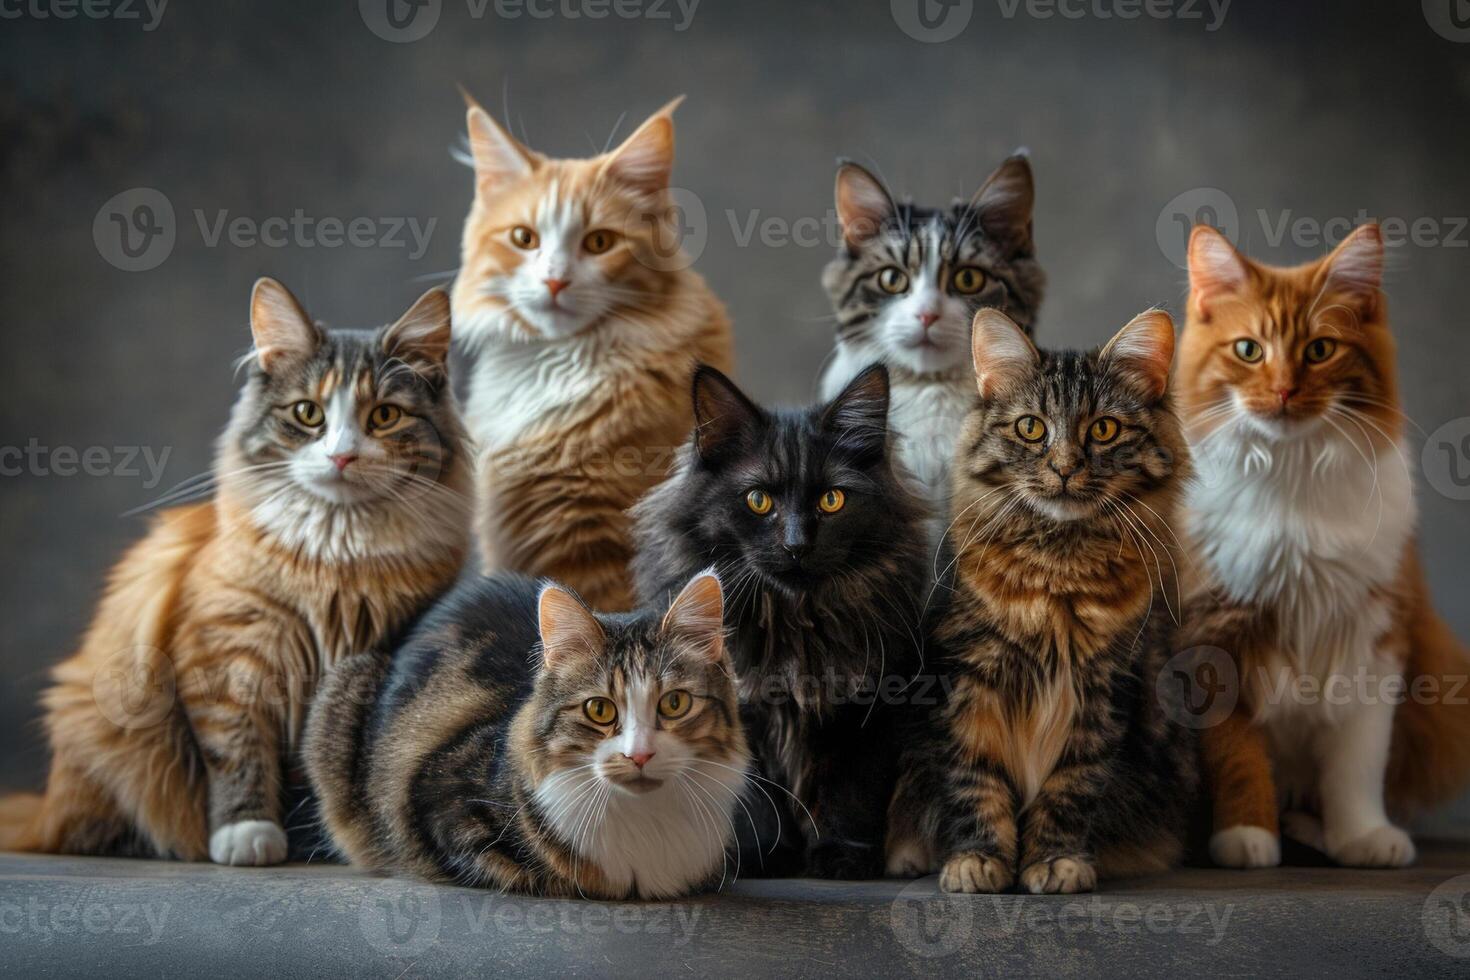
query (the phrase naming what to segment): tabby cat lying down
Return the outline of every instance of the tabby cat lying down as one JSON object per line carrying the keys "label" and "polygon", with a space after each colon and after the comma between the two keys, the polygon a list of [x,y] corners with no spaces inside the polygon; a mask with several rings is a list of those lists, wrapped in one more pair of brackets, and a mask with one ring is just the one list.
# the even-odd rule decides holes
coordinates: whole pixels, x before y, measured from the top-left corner
{"label": "tabby cat lying down", "polygon": [[430,612],[392,657],[368,653],[346,660],[327,677],[308,723],[306,759],[326,828],[342,857],[373,869],[524,893],[611,899],[677,897],[721,879],[737,795],[745,783],[748,758],[722,633],[723,599],[719,580],[708,572],[694,577],[670,605],[631,613],[594,615],[571,592],[517,575],[468,576]]}

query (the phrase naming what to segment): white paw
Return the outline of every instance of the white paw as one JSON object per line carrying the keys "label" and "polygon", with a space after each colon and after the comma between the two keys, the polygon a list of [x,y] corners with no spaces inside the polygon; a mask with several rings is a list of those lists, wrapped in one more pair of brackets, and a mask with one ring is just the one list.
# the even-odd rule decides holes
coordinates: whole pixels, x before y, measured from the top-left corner
{"label": "white paw", "polygon": [[1326,851],[1325,837],[1321,820],[1313,814],[1302,811],[1289,811],[1281,817],[1282,834],[1318,851]]}
{"label": "white paw", "polygon": [[1280,864],[1280,838],[1263,828],[1247,825],[1240,825],[1213,833],[1209,843],[1209,854],[1216,865],[1231,868],[1255,868],[1274,867]]}
{"label": "white paw", "polygon": [[1339,864],[1351,867],[1374,868],[1392,868],[1409,866],[1416,859],[1415,847],[1409,835],[1399,828],[1389,825],[1383,825],[1368,832],[1341,846],[1328,851],[1328,856]]}
{"label": "white paw", "polygon": [[1024,887],[1033,894],[1071,894],[1095,891],[1097,880],[1096,871],[1090,863],[1080,858],[1059,858],[1054,860],[1034,863],[1023,870],[1021,878]]}
{"label": "white paw", "polygon": [[281,827],[271,821],[249,820],[222,826],[211,834],[209,848],[211,860],[218,864],[241,866],[262,866],[282,863],[286,858],[288,849],[287,838]]}
{"label": "white paw", "polygon": [[935,857],[929,849],[917,841],[906,840],[891,843],[886,857],[885,872],[888,877],[919,877],[932,873],[937,870]]}

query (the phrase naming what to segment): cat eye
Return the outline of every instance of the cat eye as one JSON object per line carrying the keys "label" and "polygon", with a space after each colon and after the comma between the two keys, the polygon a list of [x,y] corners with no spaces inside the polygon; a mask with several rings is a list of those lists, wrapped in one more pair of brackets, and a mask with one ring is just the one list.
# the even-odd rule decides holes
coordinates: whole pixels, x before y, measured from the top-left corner
{"label": "cat eye", "polygon": [[1109,417],[1101,417],[1093,422],[1089,431],[1089,435],[1094,442],[1104,444],[1113,441],[1118,435],[1120,431],[1120,426],[1116,419]]}
{"label": "cat eye", "polygon": [[895,294],[903,292],[908,288],[908,275],[902,270],[895,266],[890,266],[880,270],[877,279],[879,285],[886,293]]}
{"label": "cat eye", "polygon": [[293,404],[292,413],[297,422],[309,428],[316,428],[322,425],[324,421],[324,412],[318,404],[309,400],[303,400]]}
{"label": "cat eye", "polygon": [[825,492],[819,500],[819,509],[824,513],[833,514],[842,510],[845,505],[845,494],[842,490],[833,488]]}
{"label": "cat eye", "polygon": [[1329,359],[1335,351],[1337,346],[1335,341],[1325,338],[1319,338],[1308,344],[1305,350],[1305,358],[1308,363],[1319,364]]}
{"label": "cat eye", "polygon": [[536,248],[539,243],[539,236],[535,230],[526,226],[515,226],[510,233],[510,239],[515,246],[523,250],[530,250]]}
{"label": "cat eye", "polygon": [[672,720],[682,717],[688,713],[693,703],[693,698],[688,691],[676,690],[664,694],[658,703],[658,712],[661,717]]}
{"label": "cat eye", "polygon": [[773,500],[764,490],[751,490],[745,498],[749,509],[756,514],[763,516],[769,513],[773,507]]}
{"label": "cat eye", "polygon": [[369,425],[372,430],[378,431],[390,428],[402,418],[403,412],[398,406],[385,403],[374,407],[369,416]]}
{"label": "cat eye", "polygon": [[610,699],[599,697],[593,697],[584,702],[583,708],[587,718],[599,725],[610,725],[617,719],[617,709]]}
{"label": "cat eye", "polygon": [[602,254],[610,250],[616,242],[612,232],[604,230],[595,230],[586,235],[583,241],[583,248],[589,253],[595,255]]}
{"label": "cat eye", "polygon": [[973,267],[964,267],[956,271],[952,279],[954,289],[961,294],[971,295],[979,292],[985,284],[985,274],[980,270]]}
{"label": "cat eye", "polygon": [[1248,363],[1257,363],[1264,357],[1264,351],[1260,344],[1253,340],[1247,339],[1236,340],[1234,347],[1235,352],[1240,359]]}
{"label": "cat eye", "polygon": [[1021,439],[1029,443],[1039,443],[1047,436],[1047,428],[1044,422],[1036,416],[1026,415],[1017,420],[1015,428]]}

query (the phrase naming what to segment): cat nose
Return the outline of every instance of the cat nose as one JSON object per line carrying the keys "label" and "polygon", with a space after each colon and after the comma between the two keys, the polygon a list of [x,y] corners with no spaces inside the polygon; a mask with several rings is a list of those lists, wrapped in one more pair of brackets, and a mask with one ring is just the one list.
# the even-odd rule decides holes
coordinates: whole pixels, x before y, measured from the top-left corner
{"label": "cat nose", "polygon": [[333,454],[329,458],[339,472],[345,470],[346,467],[358,458],[357,454],[350,453]]}
{"label": "cat nose", "polygon": [[554,278],[549,278],[544,280],[545,285],[552,298],[555,299],[560,292],[567,288],[570,284],[570,280]]}
{"label": "cat nose", "polygon": [[1279,388],[1277,393],[1282,407],[1285,408],[1289,400],[1297,393],[1298,389],[1294,388]]}
{"label": "cat nose", "polygon": [[1080,461],[1072,459],[1061,460],[1060,464],[1057,460],[1053,459],[1048,461],[1049,468],[1061,478],[1063,484],[1080,469]]}
{"label": "cat nose", "polygon": [[917,318],[924,329],[927,329],[940,319],[939,313],[935,312],[926,311],[918,314]]}
{"label": "cat nose", "polygon": [[654,757],[655,753],[651,751],[636,751],[626,756],[641,770],[649,760]]}

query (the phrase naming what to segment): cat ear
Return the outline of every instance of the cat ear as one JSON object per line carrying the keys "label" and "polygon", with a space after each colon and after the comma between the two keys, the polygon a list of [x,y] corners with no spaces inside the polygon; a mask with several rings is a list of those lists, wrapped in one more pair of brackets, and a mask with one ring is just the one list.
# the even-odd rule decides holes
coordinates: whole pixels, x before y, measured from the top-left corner
{"label": "cat ear", "polygon": [[673,601],[661,624],[661,632],[675,638],[697,653],[705,661],[715,663],[722,658],[724,649],[723,597],[721,583],[712,569],[695,576]]}
{"label": "cat ear", "polygon": [[1121,329],[1102,349],[1101,358],[1111,369],[1120,371],[1154,401],[1161,399],[1167,389],[1175,348],[1175,332],[1172,318],[1161,309],[1151,309],[1140,314]]}
{"label": "cat ear", "polygon": [[396,322],[385,330],[381,342],[383,354],[403,360],[414,367],[427,369],[431,374],[441,377],[446,373],[451,336],[450,302],[444,289],[435,287],[427,292]]}
{"label": "cat ear", "polygon": [[987,307],[978,311],[972,324],[972,355],[979,393],[984,398],[990,398],[1002,391],[1010,388],[1034,371],[1040,360],[1039,352],[1024,331],[1007,316],[998,310]]}
{"label": "cat ear", "polygon": [[835,205],[845,241],[850,248],[856,248],[874,236],[896,210],[891,196],[880,180],[858,164],[843,160],[837,172],[835,190]]}
{"label": "cat ear", "polygon": [[1219,300],[1237,296],[1249,284],[1249,270],[1245,260],[1224,234],[1209,225],[1198,224],[1193,227],[1188,246],[1188,262],[1191,310],[1208,322],[1211,306]]}
{"label": "cat ear", "polygon": [[586,606],[572,593],[554,584],[548,584],[541,591],[538,602],[538,616],[544,664],[550,667],[558,667],[581,660],[594,659],[602,655],[606,640],[602,627]]}
{"label": "cat ear", "polygon": [[829,431],[837,433],[843,445],[861,453],[882,453],[887,445],[890,387],[888,371],[882,364],[874,364],[857,375],[827,407],[823,416],[823,425]]}
{"label": "cat ear", "polygon": [[604,172],[645,195],[654,196],[661,194],[668,188],[674,161],[674,129],[672,115],[685,98],[681,95],[656,112],[616,149],[610,154],[604,166]]}
{"label": "cat ear", "polygon": [[494,194],[510,182],[530,174],[541,162],[540,155],[524,146],[499,125],[467,92],[460,89],[467,105],[466,122],[470,149],[475,169],[477,194],[485,195]]}
{"label": "cat ear", "polygon": [[756,405],[723,373],[705,364],[696,369],[693,380],[693,401],[695,421],[694,436],[695,448],[702,459],[709,461],[717,458],[733,447],[742,444],[747,434],[764,419],[764,412]]}
{"label": "cat ear", "polygon": [[307,358],[317,350],[323,339],[320,331],[290,291],[278,281],[270,278],[260,278],[252,290],[250,318],[256,357],[261,369],[268,373],[286,360]]}
{"label": "cat ear", "polygon": [[1034,181],[1028,158],[1019,152],[1005,160],[987,179],[971,200],[971,207],[975,211],[981,226],[989,236],[1018,247],[1028,247],[1032,240],[1032,216],[1035,198]]}
{"label": "cat ear", "polygon": [[1372,316],[1380,299],[1384,261],[1384,247],[1380,229],[1376,222],[1357,227],[1335,248],[1326,261],[1328,279],[1326,285],[1336,297],[1348,298],[1355,302],[1359,313],[1367,318]]}

